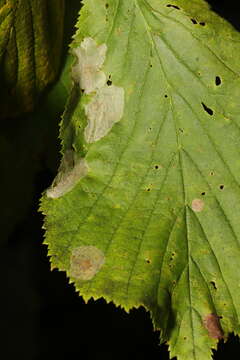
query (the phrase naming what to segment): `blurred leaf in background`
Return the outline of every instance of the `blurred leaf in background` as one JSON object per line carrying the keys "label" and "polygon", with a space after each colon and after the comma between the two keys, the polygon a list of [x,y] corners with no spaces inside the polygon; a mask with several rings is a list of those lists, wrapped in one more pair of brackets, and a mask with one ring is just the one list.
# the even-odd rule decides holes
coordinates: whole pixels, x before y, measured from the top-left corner
{"label": "blurred leaf in background", "polygon": [[56,79],[60,68],[63,43],[65,0],[0,0],[0,110],[1,118],[12,117],[31,111],[43,90]]}

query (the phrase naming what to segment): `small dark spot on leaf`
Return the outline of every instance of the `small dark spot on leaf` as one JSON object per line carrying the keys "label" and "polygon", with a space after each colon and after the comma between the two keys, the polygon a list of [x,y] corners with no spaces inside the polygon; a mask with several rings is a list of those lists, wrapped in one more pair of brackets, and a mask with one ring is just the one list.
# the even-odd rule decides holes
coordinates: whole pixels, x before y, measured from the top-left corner
{"label": "small dark spot on leaf", "polygon": [[201,26],[205,26],[206,25],[205,22],[201,22],[199,23]]}
{"label": "small dark spot on leaf", "polygon": [[155,165],[155,168],[156,170],[160,168],[159,167],[158,165]]}
{"label": "small dark spot on leaf", "polygon": [[211,170],[210,175],[213,176],[214,174],[213,170],[212,172]]}
{"label": "small dark spot on leaf", "polygon": [[222,85],[221,84],[221,78],[218,76],[216,76],[215,81],[216,86]]}
{"label": "small dark spot on leaf", "polygon": [[219,187],[221,191],[222,190],[224,189],[224,185],[220,185]]}
{"label": "small dark spot on leaf", "polygon": [[147,188],[148,193],[151,189],[149,188]]}
{"label": "small dark spot on leaf", "polygon": [[191,20],[193,24],[197,24],[197,21],[195,19],[191,18]]}
{"label": "small dark spot on leaf", "polygon": [[201,195],[203,196],[207,193],[204,192],[202,192]]}
{"label": "small dark spot on leaf", "polygon": [[224,338],[223,330],[222,330],[219,319],[222,318],[214,314],[207,314],[203,319],[203,324],[206,329],[207,329],[209,337],[216,339],[220,339]]}
{"label": "small dark spot on leaf", "polygon": [[84,89],[81,89],[81,93],[84,93]]}
{"label": "small dark spot on leaf", "polygon": [[153,129],[151,127],[147,130],[151,131]]}
{"label": "small dark spot on leaf", "polygon": [[214,281],[210,281],[211,286],[216,290],[217,290],[217,289],[216,285]]}
{"label": "small dark spot on leaf", "polygon": [[163,96],[166,98],[169,96],[166,94]]}
{"label": "small dark spot on leaf", "polygon": [[151,262],[151,260],[150,259],[146,259],[146,261],[149,265]]}
{"label": "small dark spot on leaf", "polygon": [[202,102],[203,103],[201,103],[204,110],[211,116],[213,115],[213,110],[209,108]]}
{"label": "small dark spot on leaf", "polygon": [[183,129],[181,128],[179,128],[179,131],[183,133]]}
{"label": "small dark spot on leaf", "polygon": [[178,10],[180,10],[180,8],[178,6],[170,4],[169,4],[165,6],[170,7],[177,9]]}
{"label": "small dark spot on leaf", "polygon": [[151,69],[153,66],[151,63],[150,65]]}
{"label": "small dark spot on leaf", "polygon": [[187,337],[182,338],[185,340],[187,340]]}
{"label": "small dark spot on leaf", "polygon": [[106,9],[110,8],[109,7],[109,4],[107,2],[105,5]]}
{"label": "small dark spot on leaf", "polygon": [[110,80],[111,79],[107,80],[107,85],[110,86],[112,85],[112,81]]}

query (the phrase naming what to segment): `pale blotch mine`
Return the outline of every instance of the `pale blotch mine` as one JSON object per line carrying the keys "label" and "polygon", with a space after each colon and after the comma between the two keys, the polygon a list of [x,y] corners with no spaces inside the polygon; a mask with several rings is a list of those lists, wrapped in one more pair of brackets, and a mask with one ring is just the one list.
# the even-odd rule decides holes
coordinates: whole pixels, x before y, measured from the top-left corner
{"label": "pale blotch mine", "polygon": [[100,139],[106,135],[115,123],[119,121],[123,115],[124,103],[124,92],[122,88],[112,85],[113,86],[105,86],[99,90],[93,98],[91,102],[85,106],[85,112],[88,119],[88,124],[85,130],[85,138],[88,143],[92,143]]}
{"label": "pale blotch mine", "polygon": [[204,206],[204,201],[200,199],[194,199],[192,202],[191,207],[194,212],[201,212],[203,210]]}
{"label": "pale blotch mine", "polygon": [[70,275],[75,278],[81,280],[89,280],[93,278],[103,265],[105,260],[105,256],[101,250],[94,246],[82,246],[73,249],[70,260]]}
{"label": "pale blotch mine", "polygon": [[68,150],[63,157],[56,177],[53,182],[52,186],[46,191],[46,195],[51,198],[58,198],[62,196],[68,192],[73,189],[80,179],[87,174],[88,169],[86,161],[82,158],[75,160],[73,152],[74,151]]}
{"label": "pale blotch mine", "polygon": [[73,49],[73,53],[77,56],[77,63],[73,66],[72,71],[72,76],[75,82],[79,82],[81,88],[83,89],[87,95],[101,87],[106,83],[106,77],[103,71],[100,70],[105,60],[107,46],[104,44],[98,46],[96,42],[92,38],[88,37],[81,42],[80,46]]}
{"label": "pale blotch mine", "polygon": [[114,124],[121,120],[124,110],[124,88],[113,85],[108,86],[106,75],[101,69],[105,60],[107,48],[106,44],[97,45],[94,39],[88,37],[81,42],[80,46],[72,50],[77,57],[77,63],[72,67],[74,81],[79,83],[81,88],[87,94],[93,94],[89,102],[84,106],[85,112],[88,122],[84,132],[85,139],[87,143],[92,143],[107,135],[112,128]]}

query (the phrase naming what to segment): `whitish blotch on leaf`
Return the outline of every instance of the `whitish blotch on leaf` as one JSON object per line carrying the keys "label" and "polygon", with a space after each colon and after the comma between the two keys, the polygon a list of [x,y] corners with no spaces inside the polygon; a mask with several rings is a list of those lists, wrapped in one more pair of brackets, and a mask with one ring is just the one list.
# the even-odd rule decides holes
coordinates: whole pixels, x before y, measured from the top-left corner
{"label": "whitish blotch on leaf", "polygon": [[105,85],[106,81],[106,77],[103,71],[100,70],[105,60],[107,46],[104,44],[98,46],[94,39],[87,37],[81,42],[80,46],[73,49],[73,53],[77,56],[77,63],[73,66],[72,70],[72,74],[74,81],[80,84],[81,89],[84,89],[85,93],[89,94]]}
{"label": "whitish blotch on leaf", "polygon": [[79,159],[75,159],[74,152],[68,149],[64,155],[61,161],[57,175],[53,182],[52,186],[46,191],[46,195],[51,198],[57,198],[62,196],[66,193],[73,189],[73,188],[83,176],[86,176],[88,168],[85,159],[81,158]]}
{"label": "whitish blotch on leaf", "polygon": [[88,37],[82,41],[79,47],[73,49],[74,54],[77,56],[77,63],[73,66],[72,73],[74,81],[79,83],[81,88],[87,94],[93,94],[88,104],[85,105],[85,112],[88,122],[84,132],[86,143],[92,143],[104,137],[112,128],[115,123],[122,119],[124,108],[124,88],[113,85],[111,80],[110,84],[102,68],[105,60],[107,48],[106,44],[97,45],[94,39]]}
{"label": "whitish blotch on leaf", "polygon": [[70,275],[75,278],[81,280],[91,280],[100,269],[104,263],[105,259],[103,252],[94,246],[82,246],[72,250],[70,262]]}
{"label": "whitish blotch on leaf", "polygon": [[191,207],[193,211],[197,212],[201,212],[203,210],[204,206],[204,201],[200,199],[194,199],[192,202]]}
{"label": "whitish blotch on leaf", "polygon": [[216,339],[220,339],[224,338],[224,334],[219,321],[220,317],[215,314],[207,314],[203,319],[203,324],[204,326],[207,330],[210,337]]}
{"label": "whitish blotch on leaf", "polygon": [[91,102],[85,106],[85,112],[88,119],[88,124],[85,130],[85,138],[88,143],[92,143],[100,139],[106,135],[110,130],[114,124],[120,120],[123,114],[124,104],[124,93],[123,88],[112,85],[110,86],[105,86],[99,90],[93,98]]}

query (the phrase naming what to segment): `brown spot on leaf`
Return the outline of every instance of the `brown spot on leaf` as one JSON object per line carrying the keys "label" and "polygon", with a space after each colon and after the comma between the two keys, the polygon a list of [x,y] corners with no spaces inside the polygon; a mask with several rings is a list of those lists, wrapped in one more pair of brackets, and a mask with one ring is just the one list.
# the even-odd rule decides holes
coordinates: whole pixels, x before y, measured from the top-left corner
{"label": "brown spot on leaf", "polygon": [[203,324],[206,329],[207,329],[209,337],[216,339],[220,339],[224,338],[224,334],[222,329],[221,327],[220,320],[218,320],[222,317],[220,317],[215,314],[207,314],[203,319]]}
{"label": "brown spot on leaf", "polygon": [[193,211],[197,212],[201,212],[203,210],[204,206],[204,201],[200,199],[194,199],[192,202],[191,207]]}
{"label": "brown spot on leaf", "polygon": [[105,259],[104,255],[101,250],[93,246],[81,246],[77,248],[74,248],[71,255],[70,264],[70,272],[71,276],[81,280],[89,280],[94,277],[97,272],[99,271],[103,264]]}

